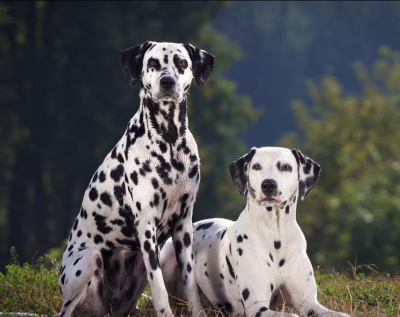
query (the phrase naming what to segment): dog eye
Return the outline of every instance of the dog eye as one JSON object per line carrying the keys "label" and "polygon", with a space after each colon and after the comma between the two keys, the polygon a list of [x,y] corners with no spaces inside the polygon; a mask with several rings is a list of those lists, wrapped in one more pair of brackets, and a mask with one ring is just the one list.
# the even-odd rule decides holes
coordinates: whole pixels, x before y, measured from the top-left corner
{"label": "dog eye", "polygon": [[288,164],[284,164],[281,168],[281,171],[285,171],[290,172],[292,171],[292,167]]}
{"label": "dog eye", "polygon": [[255,163],[252,167],[253,170],[261,170],[262,167],[261,166],[259,163]]}
{"label": "dog eye", "polygon": [[180,60],[182,61],[179,61],[178,65],[182,67],[186,66],[187,64],[188,63],[184,60]]}
{"label": "dog eye", "polygon": [[153,60],[149,60],[148,65],[151,66],[156,66],[156,62]]}

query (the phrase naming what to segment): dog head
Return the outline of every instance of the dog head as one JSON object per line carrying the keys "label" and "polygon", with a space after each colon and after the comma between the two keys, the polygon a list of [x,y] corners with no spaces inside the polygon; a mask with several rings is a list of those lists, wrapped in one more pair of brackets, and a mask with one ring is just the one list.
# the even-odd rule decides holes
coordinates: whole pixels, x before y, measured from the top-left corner
{"label": "dog head", "polygon": [[258,205],[271,207],[275,205],[279,205],[293,197],[298,191],[302,200],[315,185],[321,171],[320,165],[304,155],[297,149],[290,150],[285,148],[273,147],[266,147],[262,148],[252,148],[251,151],[234,162],[229,167],[232,180],[236,187],[244,198],[249,193]]}
{"label": "dog head", "polygon": [[164,42],[156,42],[146,41],[145,43],[125,50],[121,52],[121,61],[122,67],[132,86],[136,84],[139,79],[141,79],[142,86],[152,97],[154,101],[176,101],[181,102],[190,87],[193,76],[201,89],[210,75],[213,68],[214,56],[206,51],[197,48],[190,44],[180,44]]}

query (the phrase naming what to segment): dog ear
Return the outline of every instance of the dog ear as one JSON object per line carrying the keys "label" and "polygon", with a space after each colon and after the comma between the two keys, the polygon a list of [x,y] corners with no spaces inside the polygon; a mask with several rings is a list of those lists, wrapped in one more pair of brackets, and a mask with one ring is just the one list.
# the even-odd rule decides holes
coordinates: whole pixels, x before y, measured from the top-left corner
{"label": "dog ear", "polygon": [[296,149],[291,149],[292,152],[296,159],[298,166],[298,179],[299,181],[298,186],[299,190],[299,194],[302,200],[304,200],[305,196],[310,192],[317,182],[319,176],[322,169],[320,165],[300,152],[300,150]]}
{"label": "dog ear", "polygon": [[206,51],[199,49],[188,43],[184,44],[184,46],[187,51],[192,62],[192,69],[193,75],[199,87],[203,88],[205,84],[213,69],[215,57],[210,53]]}
{"label": "dog ear", "polygon": [[246,197],[248,190],[248,166],[252,159],[255,153],[257,148],[253,147],[250,152],[245,155],[241,157],[236,161],[233,162],[229,167],[231,178],[235,186],[243,197]]}
{"label": "dog ear", "polygon": [[122,68],[129,80],[130,85],[133,87],[141,76],[144,55],[151,45],[152,45],[150,41],[147,41],[142,44],[124,50],[120,53],[121,55],[121,62]]}

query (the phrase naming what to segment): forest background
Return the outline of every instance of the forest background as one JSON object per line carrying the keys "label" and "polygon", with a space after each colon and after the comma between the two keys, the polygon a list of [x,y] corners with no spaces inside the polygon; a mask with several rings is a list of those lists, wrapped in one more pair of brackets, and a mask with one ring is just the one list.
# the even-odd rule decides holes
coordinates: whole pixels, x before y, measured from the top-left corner
{"label": "forest background", "polygon": [[62,246],[80,207],[84,191],[97,167],[119,139],[138,106],[138,88],[131,89],[121,69],[118,52],[147,40],[191,43],[216,55],[215,68],[203,91],[193,83],[188,103],[190,128],[198,144],[202,164],[200,189],[194,211],[194,220],[218,216],[235,220],[246,204],[230,181],[228,165],[254,146],[275,146],[296,147],[322,165],[323,170],[317,186],[298,207],[297,219],[308,240],[308,249],[313,265],[340,271],[352,264],[375,264],[380,271],[398,275],[400,267],[400,86],[400,2],[372,1],[319,1],[246,2],[192,1],[95,2],[0,1],[0,271],[9,261],[9,247],[15,246],[22,261],[28,261],[36,254],[43,255],[50,249]]}

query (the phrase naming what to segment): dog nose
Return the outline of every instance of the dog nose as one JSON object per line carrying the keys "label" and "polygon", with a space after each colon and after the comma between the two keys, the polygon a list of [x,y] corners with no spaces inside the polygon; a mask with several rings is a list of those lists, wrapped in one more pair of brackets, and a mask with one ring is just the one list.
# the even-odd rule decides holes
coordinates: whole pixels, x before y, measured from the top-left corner
{"label": "dog nose", "polygon": [[275,192],[277,188],[277,184],[275,180],[271,179],[266,179],[262,182],[261,186],[262,192],[267,195],[271,195]]}
{"label": "dog nose", "polygon": [[169,89],[174,87],[176,83],[176,81],[173,77],[169,76],[165,76],[161,78],[160,83],[161,87],[166,88],[164,89]]}

